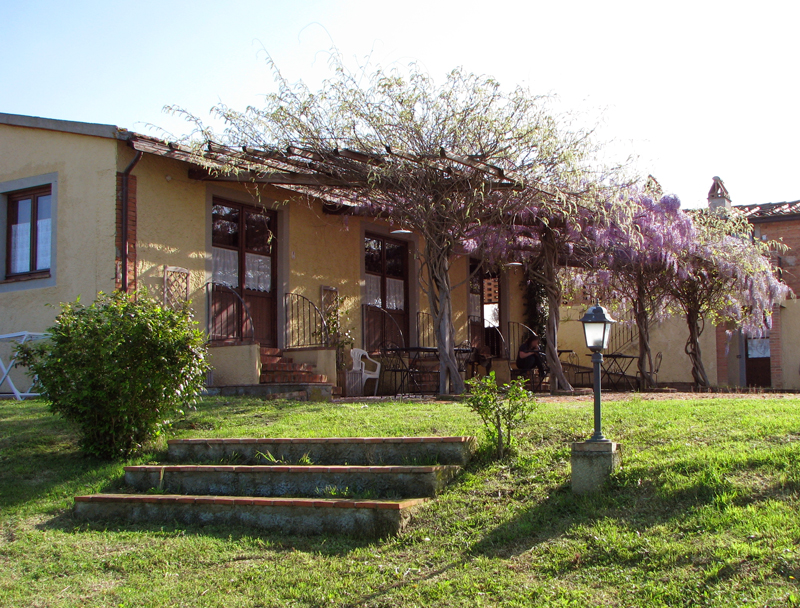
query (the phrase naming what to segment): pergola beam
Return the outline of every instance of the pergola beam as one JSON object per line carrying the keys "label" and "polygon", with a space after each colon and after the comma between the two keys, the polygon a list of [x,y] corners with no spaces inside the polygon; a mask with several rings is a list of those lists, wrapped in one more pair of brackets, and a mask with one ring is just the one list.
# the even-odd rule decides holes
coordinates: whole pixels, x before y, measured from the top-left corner
{"label": "pergola beam", "polygon": [[264,184],[345,187],[349,186],[346,182],[332,177],[318,174],[304,174],[280,172],[269,172],[243,171],[236,173],[220,173],[202,168],[188,170],[189,179],[204,181],[252,183]]}

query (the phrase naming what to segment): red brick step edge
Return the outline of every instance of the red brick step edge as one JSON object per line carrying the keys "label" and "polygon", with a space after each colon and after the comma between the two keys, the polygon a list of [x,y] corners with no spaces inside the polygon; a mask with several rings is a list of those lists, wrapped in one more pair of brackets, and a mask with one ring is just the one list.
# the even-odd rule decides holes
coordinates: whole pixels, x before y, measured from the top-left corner
{"label": "red brick step edge", "polygon": [[353,437],[303,438],[197,438],[168,440],[168,444],[194,443],[199,444],[229,444],[252,443],[268,443],[272,444],[281,443],[370,443],[466,443],[475,441],[475,437],[463,436],[452,436],[448,437],[436,436],[429,437]]}
{"label": "red brick step edge", "polygon": [[353,465],[133,465],[124,467],[125,471],[201,472],[205,471],[222,472],[254,473],[265,472],[314,473],[393,473],[420,474],[461,469],[459,465],[424,465],[420,466],[406,465],[363,466]]}
{"label": "red brick step edge", "polygon": [[307,498],[269,498],[247,497],[214,496],[164,495],[97,494],[74,497],[75,502],[116,503],[120,502],[174,504],[202,504],[286,507],[341,508],[377,509],[390,510],[402,510],[424,503],[428,499],[422,498],[405,499],[397,501],[387,500],[351,500]]}

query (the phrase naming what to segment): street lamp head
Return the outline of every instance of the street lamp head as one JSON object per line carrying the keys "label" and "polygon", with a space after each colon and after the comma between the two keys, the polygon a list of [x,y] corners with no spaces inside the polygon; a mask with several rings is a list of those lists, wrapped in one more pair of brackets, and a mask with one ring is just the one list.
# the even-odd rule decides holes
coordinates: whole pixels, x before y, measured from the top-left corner
{"label": "street lamp head", "polygon": [[593,352],[599,352],[607,348],[611,327],[616,321],[610,317],[607,310],[597,303],[589,308],[585,314],[580,320],[583,325],[586,343],[587,347]]}

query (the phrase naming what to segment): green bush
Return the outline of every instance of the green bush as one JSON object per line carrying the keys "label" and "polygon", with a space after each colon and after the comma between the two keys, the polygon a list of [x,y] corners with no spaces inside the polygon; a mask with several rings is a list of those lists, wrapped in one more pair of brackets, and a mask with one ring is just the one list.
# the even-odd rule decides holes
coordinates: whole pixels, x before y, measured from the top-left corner
{"label": "green bush", "polygon": [[503,458],[509,448],[513,445],[512,430],[523,424],[535,406],[535,399],[533,395],[524,389],[525,379],[520,378],[499,388],[496,383],[495,372],[491,373],[483,378],[473,378],[466,383],[470,391],[467,400],[467,405],[480,416],[483,421],[492,444],[497,458]]}
{"label": "green bush", "polygon": [[170,417],[183,414],[182,408],[193,405],[199,392],[203,387],[207,370],[205,338],[192,319],[188,306],[176,311],[164,308],[144,294],[129,296],[119,292],[112,295],[100,293],[97,300],[88,307],[77,302],[63,304],[53,326],[48,330],[49,341],[23,345],[19,350],[19,362],[38,378],[42,394],[50,403],[51,411],[80,425],[82,450],[103,458],[127,456],[170,423]]}

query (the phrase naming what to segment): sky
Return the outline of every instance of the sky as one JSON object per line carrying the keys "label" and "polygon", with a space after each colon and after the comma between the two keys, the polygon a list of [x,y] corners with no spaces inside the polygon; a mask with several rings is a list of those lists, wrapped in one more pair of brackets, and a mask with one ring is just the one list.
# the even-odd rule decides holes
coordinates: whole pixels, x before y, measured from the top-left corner
{"label": "sky", "polygon": [[582,125],[594,126],[612,161],[635,156],[633,168],[640,176],[654,175],[667,192],[678,194],[686,208],[704,205],[714,175],[723,178],[735,205],[800,200],[800,186],[795,179],[798,158],[800,81],[795,27],[800,20],[800,2],[626,1],[531,1],[409,0],[391,2],[376,0],[172,0],[100,1],[0,0],[0,112],[114,125],[150,135],[184,134],[190,125],[162,109],[176,104],[205,119],[218,102],[242,110],[276,88],[266,60],[270,56],[288,81],[302,80],[315,90],[327,73],[329,52],[334,46],[353,67],[368,60],[385,68],[416,62],[438,82],[454,67],[495,77],[508,91],[520,84],[538,95],[553,95],[556,110],[575,114]]}

